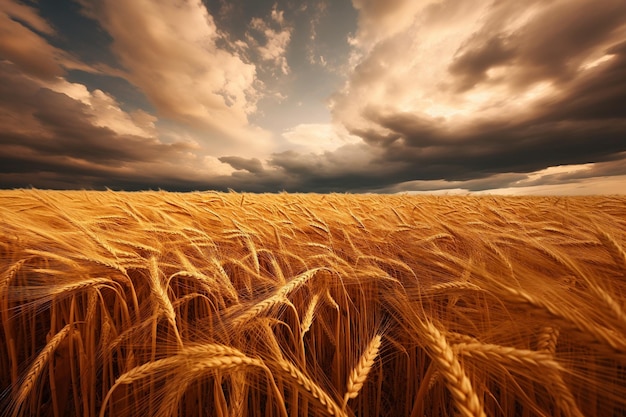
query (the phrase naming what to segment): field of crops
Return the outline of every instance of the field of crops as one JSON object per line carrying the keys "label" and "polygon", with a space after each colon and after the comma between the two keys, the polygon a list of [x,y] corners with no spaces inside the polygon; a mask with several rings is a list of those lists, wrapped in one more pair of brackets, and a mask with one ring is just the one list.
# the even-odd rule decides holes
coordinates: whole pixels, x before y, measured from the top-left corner
{"label": "field of crops", "polygon": [[512,197],[343,195],[123,192],[0,190],[0,415],[5,416],[375,416],[618,416],[626,407],[626,197]]}

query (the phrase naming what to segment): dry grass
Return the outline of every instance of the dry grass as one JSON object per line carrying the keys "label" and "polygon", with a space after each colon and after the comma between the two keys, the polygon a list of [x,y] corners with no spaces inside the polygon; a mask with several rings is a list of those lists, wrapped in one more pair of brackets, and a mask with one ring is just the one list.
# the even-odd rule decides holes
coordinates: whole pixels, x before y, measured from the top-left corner
{"label": "dry grass", "polygon": [[626,407],[626,197],[533,198],[328,195],[260,195],[225,193],[108,192],[16,190],[0,192],[0,415],[17,416],[326,416],[618,416]]}

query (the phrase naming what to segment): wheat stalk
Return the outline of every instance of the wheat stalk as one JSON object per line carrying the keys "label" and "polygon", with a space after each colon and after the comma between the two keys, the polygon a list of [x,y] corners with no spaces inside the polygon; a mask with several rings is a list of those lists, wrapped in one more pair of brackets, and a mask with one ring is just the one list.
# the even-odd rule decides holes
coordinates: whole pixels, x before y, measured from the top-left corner
{"label": "wheat stalk", "polygon": [[[574,259],[566,257],[556,251],[542,245],[538,245],[542,251],[575,274],[587,284],[589,290],[603,302],[620,322],[626,328],[626,314],[619,303],[605,290],[597,282],[592,279],[578,267]],[[599,233],[600,238],[607,246],[612,256],[622,256],[618,253],[614,251],[621,249],[612,238],[604,233]]]}

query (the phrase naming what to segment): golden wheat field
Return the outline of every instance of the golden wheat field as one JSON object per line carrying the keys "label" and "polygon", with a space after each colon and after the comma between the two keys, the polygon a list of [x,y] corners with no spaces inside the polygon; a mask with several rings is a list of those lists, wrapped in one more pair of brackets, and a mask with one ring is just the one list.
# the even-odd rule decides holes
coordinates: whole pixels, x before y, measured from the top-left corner
{"label": "golden wheat field", "polygon": [[142,192],[48,191],[32,190],[0,191],[0,416],[411,416],[618,416],[626,407],[626,197],[511,197],[336,195]]}

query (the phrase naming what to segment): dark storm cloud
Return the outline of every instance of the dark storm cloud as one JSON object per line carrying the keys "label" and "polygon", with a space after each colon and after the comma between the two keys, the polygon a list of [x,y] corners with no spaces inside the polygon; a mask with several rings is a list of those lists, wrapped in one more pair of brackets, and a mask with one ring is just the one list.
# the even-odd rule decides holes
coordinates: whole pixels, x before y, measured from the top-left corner
{"label": "dark storm cloud", "polygon": [[[323,154],[301,153],[294,151],[287,151],[273,154],[267,161],[267,168],[259,172],[256,162],[235,157],[219,158],[222,162],[228,162],[232,167],[240,169],[231,175],[207,179],[204,185],[210,188],[220,189],[229,188],[237,191],[270,192],[284,191],[293,192],[362,192],[384,187],[394,175],[396,163],[390,163],[386,166],[380,166],[372,161],[371,149],[366,145],[360,143],[355,145],[346,145],[332,152],[324,152]],[[253,172],[243,167],[253,168]]]}
{"label": "dark storm cloud", "polygon": [[60,63],[66,54],[62,51],[48,44],[46,40],[32,29],[50,35],[54,35],[54,29],[41,19],[33,8],[18,3],[4,2],[0,6],[0,58],[10,60],[20,67],[23,71],[34,76],[46,79],[51,79],[64,73],[64,69]]}
{"label": "dark storm cloud", "polygon": [[[84,104],[71,98],[64,94],[55,92],[49,89],[38,87],[33,83],[23,79],[21,84],[10,84],[11,76],[5,77],[6,73],[0,72],[0,82],[4,84],[3,97],[11,100],[0,103],[6,115],[20,108],[22,120],[29,120],[33,125],[38,127],[38,132],[29,131],[21,133],[19,120],[13,125],[4,125],[0,136],[3,144],[33,150],[42,155],[81,159],[95,163],[114,165],[125,162],[159,160],[174,152],[185,149],[185,145],[179,144],[167,145],[161,144],[152,139],[128,135],[119,135],[110,129],[94,125],[94,116],[90,114]],[[16,86],[25,88],[16,90]]]}
{"label": "dark storm cloud", "polygon": [[494,37],[472,48],[466,48],[453,62],[449,68],[451,74],[459,78],[459,82],[458,91],[464,91],[472,87],[487,78],[487,72],[490,68],[507,63],[512,58],[515,56],[514,51],[510,46],[506,45],[505,40],[499,37]]}
{"label": "dark storm cloud", "polygon": [[372,190],[386,185],[395,178],[405,165],[403,162],[387,161],[383,165],[377,158],[377,151],[366,144],[349,144],[331,152],[325,152],[321,154],[303,153],[288,151],[273,155],[267,163],[280,173],[282,178],[288,179],[288,185],[294,190],[305,190],[321,192],[334,192],[351,191],[360,192]]}
{"label": "dark storm cloud", "polygon": [[255,160],[233,157],[223,157],[218,160],[228,163],[235,169],[240,169],[230,176],[217,179],[211,183],[223,188],[225,184],[234,190],[251,191],[279,191],[283,190],[291,192],[306,191],[321,192],[366,191],[386,185],[394,164],[383,167],[374,167],[369,165],[371,157],[369,148],[364,145],[347,145],[333,152],[324,152],[323,154],[301,153],[294,151],[287,151],[273,154],[268,160],[266,169],[261,169]]}
{"label": "dark storm cloud", "polygon": [[415,179],[434,179],[465,180],[503,172],[530,172],[555,165],[574,164],[611,160],[618,153],[626,150],[626,121],[580,121],[573,119],[561,119],[549,122],[508,124],[504,121],[500,124],[492,123],[474,126],[473,132],[451,134],[434,130],[427,134],[415,129],[409,118],[405,116],[403,126],[395,116],[390,124],[381,116],[381,126],[392,128],[401,138],[386,147],[378,162],[382,166],[390,162],[405,162],[407,168],[398,172],[398,177],[409,176]]}
{"label": "dark storm cloud", "polygon": [[99,71],[82,62],[71,53],[52,44],[49,40],[57,41],[64,39],[50,23],[39,15],[39,11],[35,8],[23,3],[10,0],[5,0],[0,3],[0,60],[8,60],[15,64],[25,73],[37,78],[47,80],[53,80],[57,77],[63,76],[68,70],[75,69],[91,72]]}
{"label": "dark storm cloud", "polygon": [[502,188],[511,186],[517,182],[525,180],[528,177],[524,174],[507,173],[503,174],[497,174],[483,178],[464,181],[432,180],[422,180],[408,181],[396,184],[377,190],[378,192],[392,193],[416,191],[427,192],[442,190],[464,190],[468,192]]}
{"label": "dark storm cloud", "polygon": [[579,120],[602,119],[616,119],[624,121],[626,117],[626,106],[624,105],[626,97],[626,40],[606,49],[606,53],[612,57],[610,61],[589,70],[583,75],[569,83],[562,97],[546,104],[538,109],[537,119],[552,120],[574,119]]}
{"label": "dark storm cloud", "polygon": [[[132,176],[136,182],[142,178],[148,183],[159,184],[161,179],[176,175],[163,170],[163,163],[184,162],[186,152],[193,149],[191,145],[186,143],[165,144],[152,137],[119,134],[109,128],[96,125],[98,121],[86,104],[73,99],[64,94],[53,91],[22,75],[14,65],[5,62],[0,64],[0,120],[2,127],[0,134],[0,176],[3,187],[40,186],[68,181],[82,187],[88,187],[94,184],[113,185],[121,178]],[[182,167],[180,172],[189,174],[189,169]]]}
{"label": "dark storm cloud", "polygon": [[626,17],[626,3],[620,0],[606,0],[601,2],[591,1],[560,2],[524,27],[517,42],[520,60],[522,65],[526,63],[530,67],[536,66],[544,70],[546,75],[550,75],[558,78],[567,78],[575,72],[590,50],[613,38],[617,29],[623,27]]}
{"label": "dark storm cloud", "polygon": [[238,170],[245,170],[253,174],[263,173],[264,169],[260,160],[256,158],[250,158],[250,159],[234,156],[227,156],[218,158],[221,162],[229,164],[233,169]]}
{"label": "dark storm cloud", "polygon": [[[498,66],[507,66],[507,75],[498,82],[506,82],[519,88],[543,79],[550,79],[554,81],[566,81],[575,76],[580,66],[593,50],[615,37],[618,29],[623,28],[626,17],[626,2],[619,0],[608,0],[600,2],[574,0],[563,2],[556,2],[544,10],[524,26],[510,33],[502,22],[503,17],[500,8],[506,8],[509,13],[524,11],[509,2],[494,3],[491,17],[480,30],[459,48],[449,68],[450,74],[457,78],[457,86],[462,92],[489,78],[487,71]],[[505,18],[512,19],[514,15]]]}

